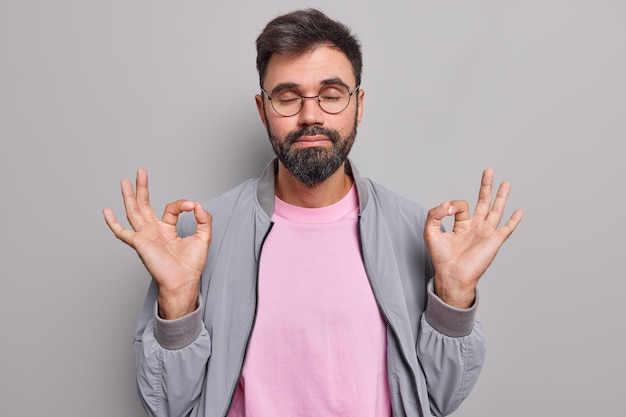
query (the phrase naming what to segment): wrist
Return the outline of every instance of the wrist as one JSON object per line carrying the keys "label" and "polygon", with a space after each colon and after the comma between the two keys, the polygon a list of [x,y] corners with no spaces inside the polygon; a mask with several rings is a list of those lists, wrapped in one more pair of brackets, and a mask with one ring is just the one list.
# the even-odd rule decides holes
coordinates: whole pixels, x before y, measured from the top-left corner
{"label": "wrist", "polygon": [[450,279],[445,279],[436,275],[434,279],[434,292],[442,301],[451,306],[456,308],[465,309],[470,308],[474,303],[476,296],[476,284],[463,284]]}
{"label": "wrist", "polygon": [[159,317],[165,320],[175,320],[191,313],[197,309],[198,305],[198,290],[196,289],[183,292],[171,292],[160,290],[157,299],[157,310]]}
{"label": "wrist", "polygon": [[480,296],[478,290],[476,290],[475,298],[473,304],[470,308],[455,308],[446,303],[434,293],[434,279],[428,283],[428,297],[427,306],[424,315],[425,321],[438,332],[450,337],[459,338],[467,336],[475,329],[477,310]]}
{"label": "wrist", "polygon": [[162,348],[169,350],[179,350],[191,344],[197,339],[204,328],[202,318],[203,309],[202,306],[203,301],[200,296],[197,301],[198,306],[195,311],[178,319],[168,320],[160,318],[157,310],[158,306],[155,302],[155,313],[156,317],[154,323],[154,337]]}

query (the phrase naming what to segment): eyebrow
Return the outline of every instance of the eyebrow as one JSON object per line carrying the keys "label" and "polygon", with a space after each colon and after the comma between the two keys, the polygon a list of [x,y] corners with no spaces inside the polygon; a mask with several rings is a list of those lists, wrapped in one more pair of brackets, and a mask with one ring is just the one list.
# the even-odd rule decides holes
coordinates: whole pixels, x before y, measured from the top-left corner
{"label": "eyebrow", "polygon": [[[283,82],[285,83],[280,83],[272,89],[271,94],[272,95],[283,90],[288,89],[295,89],[299,91],[299,84],[291,82]],[[341,85],[345,87],[349,90],[349,86],[339,77],[335,77],[333,78],[325,79],[320,82],[320,88],[332,84],[337,84]]]}

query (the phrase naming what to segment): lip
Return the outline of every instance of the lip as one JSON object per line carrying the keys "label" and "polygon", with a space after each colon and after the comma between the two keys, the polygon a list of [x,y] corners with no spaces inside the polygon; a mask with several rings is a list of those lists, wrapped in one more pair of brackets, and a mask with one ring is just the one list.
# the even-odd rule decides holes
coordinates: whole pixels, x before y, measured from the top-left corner
{"label": "lip", "polygon": [[325,146],[333,142],[325,136],[321,135],[317,135],[315,136],[304,136],[295,141],[293,144],[302,147]]}

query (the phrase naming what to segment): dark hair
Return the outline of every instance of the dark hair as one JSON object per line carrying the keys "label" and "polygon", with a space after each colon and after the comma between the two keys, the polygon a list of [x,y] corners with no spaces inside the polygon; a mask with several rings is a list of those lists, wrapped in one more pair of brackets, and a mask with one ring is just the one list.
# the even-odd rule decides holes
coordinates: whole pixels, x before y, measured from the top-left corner
{"label": "dark hair", "polygon": [[361,84],[362,60],[361,46],[359,41],[346,25],[331,19],[319,10],[309,8],[278,16],[268,23],[256,40],[257,54],[257,59],[256,63],[261,86],[265,77],[268,63],[273,53],[286,56],[296,56],[307,51],[313,50],[320,45],[329,44],[343,52],[351,63],[357,86]]}

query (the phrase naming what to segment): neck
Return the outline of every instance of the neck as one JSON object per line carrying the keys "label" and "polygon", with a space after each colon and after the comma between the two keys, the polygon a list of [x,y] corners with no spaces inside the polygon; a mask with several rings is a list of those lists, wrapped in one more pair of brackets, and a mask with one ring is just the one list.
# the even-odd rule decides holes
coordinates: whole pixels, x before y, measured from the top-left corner
{"label": "neck", "polygon": [[276,177],[275,192],[277,197],[290,204],[302,207],[311,208],[315,208],[324,207],[335,203],[341,200],[349,191],[353,183],[353,178],[345,173],[345,163],[330,177],[323,182],[312,187],[304,184],[298,180],[279,161],[279,166],[278,173]]}

